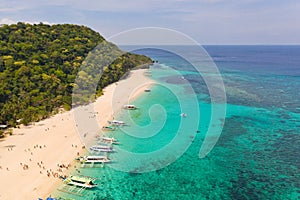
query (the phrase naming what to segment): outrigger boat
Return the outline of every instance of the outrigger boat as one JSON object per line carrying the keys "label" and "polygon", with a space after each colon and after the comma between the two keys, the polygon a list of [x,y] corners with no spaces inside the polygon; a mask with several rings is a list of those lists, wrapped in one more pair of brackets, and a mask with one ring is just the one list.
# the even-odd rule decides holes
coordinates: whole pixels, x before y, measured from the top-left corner
{"label": "outrigger boat", "polygon": [[97,184],[93,183],[96,179],[94,178],[82,176],[74,176],[72,175],[66,178],[63,178],[64,182],[68,185],[70,185],[80,187],[84,189],[87,188],[92,188],[97,187]]}
{"label": "outrigger boat", "polygon": [[102,130],[107,131],[113,131],[117,128],[114,126],[104,126],[103,125]]}
{"label": "outrigger boat", "polygon": [[103,163],[107,163],[111,161],[107,156],[83,156],[76,159],[78,160],[82,163],[87,164],[92,164]]}
{"label": "outrigger boat", "polygon": [[119,144],[119,143],[115,138],[105,137],[100,137],[99,143],[100,142],[114,144]]}
{"label": "outrigger boat", "polygon": [[97,152],[113,152],[113,148],[110,146],[99,145],[95,145],[91,147],[90,146],[90,150]]}
{"label": "outrigger boat", "polygon": [[57,189],[58,190],[62,192],[63,192],[75,195],[83,196],[83,192],[86,188],[90,189],[98,186],[93,182],[97,179],[96,178],[84,176],[78,176],[80,175],[74,176],[76,175],[70,175],[69,177],[61,176],[59,177],[62,178],[65,184],[66,185],[64,185]]}
{"label": "outrigger boat", "polygon": [[124,121],[112,120],[113,121],[108,121],[108,123],[112,125],[119,126],[125,125],[125,122]]}
{"label": "outrigger boat", "polygon": [[131,110],[135,110],[138,108],[134,105],[125,105],[124,104],[123,109]]}

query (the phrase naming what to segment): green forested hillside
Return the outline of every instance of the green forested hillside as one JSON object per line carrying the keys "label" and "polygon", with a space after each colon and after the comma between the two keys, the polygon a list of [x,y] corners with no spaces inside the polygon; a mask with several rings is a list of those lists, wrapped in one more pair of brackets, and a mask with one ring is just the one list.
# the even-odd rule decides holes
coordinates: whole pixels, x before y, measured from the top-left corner
{"label": "green forested hillside", "polygon": [[[13,25],[5,25],[0,28],[0,124],[16,125],[17,119],[22,119],[22,123],[26,124],[32,121],[37,121],[47,117],[58,108],[62,106],[67,109],[71,108],[72,99],[71,95],[74,87],[76,87],[75,80],[77,73],[79,78],[86,76],[85,72],[79,72],[79,69],[89,52],[95,48],[100,43],[108,44],[109,48],[114,47],[114,51],[122,52],[109,42],[106,42],[104,38],[98,33],[84,26],[70,25],[48,25],[42,24],[34,25],[20,23]],[[104,68],[104,74],[98,83],[98,94],[102,88],[111,83],[116,81],[130,69],[141,64],[152,63],[148,57],[126,53],[113,61],[113,63]],[[101,46],[96,51],[101,52]],[[92,64],[95,70],[96,65]]]}

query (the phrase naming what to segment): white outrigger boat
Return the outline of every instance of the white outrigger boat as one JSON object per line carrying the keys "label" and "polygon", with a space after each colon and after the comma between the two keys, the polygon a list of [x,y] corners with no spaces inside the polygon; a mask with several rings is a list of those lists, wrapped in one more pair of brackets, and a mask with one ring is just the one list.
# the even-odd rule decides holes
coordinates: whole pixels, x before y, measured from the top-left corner
{"label": "white outrigger boat", "polygon": [[139,109],[134,105],[125,105],[124,104],[123,109],[131,110],[134,110]]}
{"label": "white outrigger boat", "polygon": [[96,164],[101,163],[99,164],[106,163],[107,163],[111,161],[107,156],[83,156],[76,159],[78,160],[82,163],[87,164]]}
{"label": "white outrigger boat", "polygon": [[94,178],[82,176],[74,176],[72,175],[66,178],[63,178],[63,181],[68,185],[70,185],[80,187],[83,189],[88,188],[92,188],[97,187],[97,184],[93,183],[96,179]]}
{"label": "white outrigger boat", "polygon": [[113,152],[113,148],[111,146],[99,145],[95,145],[91,147],[90,146],[90,150],[97,152]]}
{"label": "white outrigger boat", "polygon": [[124,121],[112,120],[113,121],[108,121],[108,123],[112,125],[119,126],[125,125],[125,122]]}
{"label": "white outrigger boat", "polygon": [[100,137],[99,142],[113,144],[119,144],[119,143],[115,138],[105,137]]}
{"label": "white outrigger boat", "polygon": [[68,177],[59,176],[62,178],[65,185],[62,186],[57,189],[57,190],[70,194],[76,195],[83,196],[83,192],[86,188],[90,189],[98,186],[93,182],[97,179],[96,178],[84,176],[75,175],[71,175]]}

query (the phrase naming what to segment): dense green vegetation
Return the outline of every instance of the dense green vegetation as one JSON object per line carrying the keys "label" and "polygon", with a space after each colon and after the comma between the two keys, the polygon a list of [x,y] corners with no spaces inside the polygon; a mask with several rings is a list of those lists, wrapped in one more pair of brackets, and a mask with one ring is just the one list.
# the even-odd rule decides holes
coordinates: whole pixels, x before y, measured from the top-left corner
{"label": "dense green vegetation", "polygon": [[[42,24],[34,25],[20,23],[12,25],[5,25],[0,28],[0,124],[6,124],[15,126],[18,119],[22,119],[21,123],[27,124],[32,121],[37,121],[47,117],[52,113],[62,106],[66,109],[70,109],[72,102],[72,93],[75,88],[85,88],[86,94],[77,94],[74,98],[76,103],[83,103],[90,100],[89,88],[91,84],[96,82],[97,86],[97,94],[101,94],[101,89],[109,84],[118,80],[130,69],[141,64],[151,63],[150,59],[144,56],[136,55],[128,53],[124,54],[114,45],[108,42],[98,33],[84,26],[70,25],[48,25]],[[102,71],[104,76],[91,76],[98,70]],[[88,53],[101,43],[92,53]],[[81,70],[81,65],[85,65],[85,70]],[[103,70],[99,69],[100,65],[104,66]]]}

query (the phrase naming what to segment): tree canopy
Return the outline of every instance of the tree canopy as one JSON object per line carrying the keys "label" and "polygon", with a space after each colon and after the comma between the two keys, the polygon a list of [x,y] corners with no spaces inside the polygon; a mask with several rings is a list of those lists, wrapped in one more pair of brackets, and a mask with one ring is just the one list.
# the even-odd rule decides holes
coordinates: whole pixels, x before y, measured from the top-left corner
{"label": "tree canopy", "polygon": [[[119,80],[127,71],[139,65],[152,63],[151,59],[145,56],[128,53],[123,52],[114,45],[108,42],[98,33],[87,27],[69,24],[57,25],[36,24],[32,25],[19,22],[18,24],[0,26],[0,124],[6,124],[15,126],[18,119],[22,119],[21,123],[27,124],[33,121],[37,121],[45,118],[62,106],[66,109],[70,109],[72,101],[72,93],[80,83],[81,79],[87,79],[84,84],[97,81],[96,94],[101,94],[101,90],[109,84]],[[113,57],[114,59],[103,68],[101,77],[89,75],[98,70],[99,64],[96,60],[107,61]],[[105,54],[106,57],[101,57],[104,50],[112,54]],[[88,71],[80,71],[82,65],[88,65],[84,69]],[[76,103],[85,102],[79,99]],[[81,98],[90,98],[82,95]],[[75,82],[76,76],[79,81]],[[119,55],[116,58],[112,55]],[[100,63],[102,66],[106,63]],[[96,79],[100,77],[100,81]]]}

